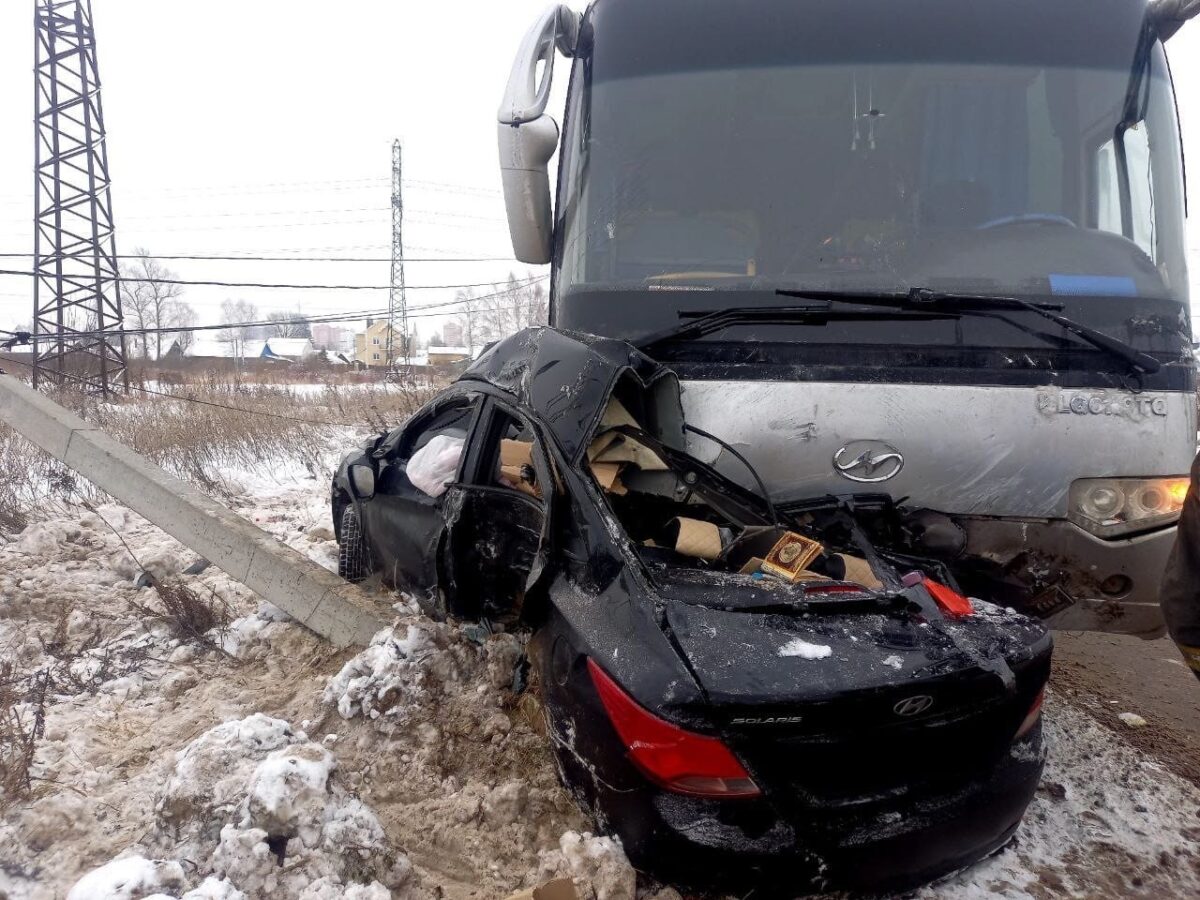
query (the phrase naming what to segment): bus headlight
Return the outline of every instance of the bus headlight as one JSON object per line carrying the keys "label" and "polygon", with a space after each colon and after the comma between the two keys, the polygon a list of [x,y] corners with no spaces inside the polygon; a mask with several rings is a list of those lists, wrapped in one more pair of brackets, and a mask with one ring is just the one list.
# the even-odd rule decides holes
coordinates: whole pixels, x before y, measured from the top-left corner
{"label": "bus headlight", "polygon": [[1173,523],[1177,520],[1189,485],[1189,478],[1184,477],[1141,479],[1081,479],[1072,484],[1069,496],[1069,520],[1098,537],[1114,537]]}

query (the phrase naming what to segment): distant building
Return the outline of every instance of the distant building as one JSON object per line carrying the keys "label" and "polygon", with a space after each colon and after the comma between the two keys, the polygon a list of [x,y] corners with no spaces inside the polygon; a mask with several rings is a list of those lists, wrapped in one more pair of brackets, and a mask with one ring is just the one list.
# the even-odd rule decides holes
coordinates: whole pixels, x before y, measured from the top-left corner
{"label": "distant building", "polygon": [[222,360],[234,361],[261,360],[266,362],[283,363],[303,362],[315,355],[316,351],[308,338],[272,338],[265,340],[223,340],[205,337],[198,337],[194,339],[184,348],[178,339],[173,342],[164,359],[216,362]]}
{"label": "distant building", "polygon": [[463,346],[431,346],[427,348],[428,365],[433,366],[450,365],[470,360],[474,355],[471,348]]}
{"label": "distant building", "polygon": [[355,336],[353,332],[345,328],[323,323],[311,325],[312,343],[317,350],[331,351],[335,353],[346,355],[353,355],[355,348]]}
{"label": "distant building", "polygon": [[354,335],[354,359],[363,366],[371,368],[378,367],[387,367],[387,337],[390,326],[386,320],[368,320],[366,331]]}
{"label": "distant building", "polygon": [[454,322],[447,322],[442,329],[442,344],[453,347],[462,345],[464,341],[463,327],[460,323]]}
{"label": "distant building", "polygon": [[314,355],[317,351],[309,338],[273,338],[266,340],[263,352],[264,358],[297,362],[302,361]]}

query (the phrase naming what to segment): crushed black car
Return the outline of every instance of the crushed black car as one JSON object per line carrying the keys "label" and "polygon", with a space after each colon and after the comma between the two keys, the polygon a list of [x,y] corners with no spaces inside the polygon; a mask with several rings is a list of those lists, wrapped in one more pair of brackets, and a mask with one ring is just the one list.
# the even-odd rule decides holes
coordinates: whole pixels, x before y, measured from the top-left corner
{"label": "crushed black car", "polygon": [[[617,834],[636,867],[677,883],[801,892],[808,888],[899,889],[932,880],[1002,847],[1014,833],[1036,788],[1044,760],[1039,709],[1050,666],[1052,640],[1040,623],[961,594],[950,572],[918,537],[936,514],[902,509],[887,495],[865,494],[786,501],[770,497],[737,449],[686,425],[675,373],[622,342],[539,327],[492,346],[464,375],[407,423],[346,456],[333,481],[332,504],[344,577],[357,581],[374,575],[414,596],[429,614],[531,629],[529,656],[563,781],[604,832]],[[688,447],[709,440],[723,447],[716,465],[701,463]]]}

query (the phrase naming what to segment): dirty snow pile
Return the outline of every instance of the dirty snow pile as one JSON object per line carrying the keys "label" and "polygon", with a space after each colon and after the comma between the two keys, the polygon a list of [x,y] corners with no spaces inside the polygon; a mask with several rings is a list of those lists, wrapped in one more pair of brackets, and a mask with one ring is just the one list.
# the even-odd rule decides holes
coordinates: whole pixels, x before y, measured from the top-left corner
{"label": "dirty snow pile", "polygon": [[361,778],[377,795],[388,796],[402,782],[408,792],[406,820],[397,823],[405,846],[414,856],[488,860],[493,883],[510,889],[556,876],[573,876],[583,897],[599,900],[634,900],[636,876],[617,842],[580,832],[585,820],[558,783],[549,755],[540,710],[529,694],[517,694],[526,675],[523,638],[507,633],[489,634],[478,626],[441,623],[410,614],[376,635],[370,646],[351,659],[326,684],[322,699],[344,719],[365,724],[372,739],[362,738]]}
{"label": "dirty snow pile", "polygon": [[[562,874],[575,878],[582,900],[636,900],[640,887],[618,843],[586,832],[588,822],[558,782],[535,692],[519,690],[527,676],[522,638],[473,626],[433,622],[401,603],[399,618],[358,654],[330,647],[215,569],[123,507],[112,504],[30,525],[21,535],[0,536],[0,658],[18,676],[47,673],[43,732],[32,757],[30,790],[14,803],[0,796],[0,897],[4,900],[166,900],[465,898],[496,897]],[[1072,706],[1051,698],[1046,711],[1050,755],[1045,779],[1014,845],[996,856],[922,892],[922,897],[1200,896],[1200,793]],[[233,504],[249,519],[330,568],[337,551],[328,526],[327,474],[297,467],[241,479]],[[232,621],[197,639],[172,630],[142,570],[174,580],[227,611]],[[805,643],[792,652],[821,661],[825,646]],[[35,717],[35,703],[18,703],[18,714]]]}
{"label": "dirty snow pile", "polygon": [[1026,814],[1015,842],[997,855],[920,892],[924,898],[1012,898],[1058,896],[1093,897],[1200,897],[1200,789],[1162,768],[1078,709],[1048,694],[1045,727],[1048,755],[1041,786]]}
{"label": "dirty snow pile", "polygon": [[[18,798],[0,797],[0,899],[26,900],[74,897],[146,898],[345,897],[505,896],[548,871],[576,876],[583,900],[633,900],[634,874],[617,843],[585,833],[587,822],[558,782],[534,701],[511,690],[524,679],[519,638],[429,621],[401,603],[398,623],[357,656],[329,646],[130,511],[110,504],[33,524],[18,535],[0,535],[0,658],[21,678],[53,674],[43,705],[18,705],[27,725],[45,716],[30,765],[31,787]],[[327,474],[296,467],[228,480],[238,511],[324,566],[334,567],[337,549],[328,525]],[[233,620],[196,640],[171,630],[143,568],[159,579],[173,579],[228,613]]]}
{"label": "dirty snow pile", "polygon": [[292,896],[305,900],[416,898],[429,896],[407,857],[390,844],[376,815],[341,785],[333,753],[284,721],[256,714],[211,728],[176,754],[175,768],[155,802],[155,825],[148,835],[115,860],[84,876],[69,892],[67,900],[100,900],[114,896],[143,897],[150,894],[234,900]]}

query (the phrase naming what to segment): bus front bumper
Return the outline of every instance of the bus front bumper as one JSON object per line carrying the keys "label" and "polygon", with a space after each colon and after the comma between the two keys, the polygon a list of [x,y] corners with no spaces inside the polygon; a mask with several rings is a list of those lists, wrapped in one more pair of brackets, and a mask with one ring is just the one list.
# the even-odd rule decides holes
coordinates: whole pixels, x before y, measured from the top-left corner
{"label": "bus front bumper", "polygon": [[1027,520],[975,517],[954,517],[967,533],[966,558],[953,568],[965,588],[980,597],[1043,618],[1051,627],[1062,630],[1088,630],[1131,634],[1150,639],[1161,637],[1166,630],[1159,603],[1159,585],[1177,533],[1175,526],[1112,541],[1097,538],[1067,520]]}

